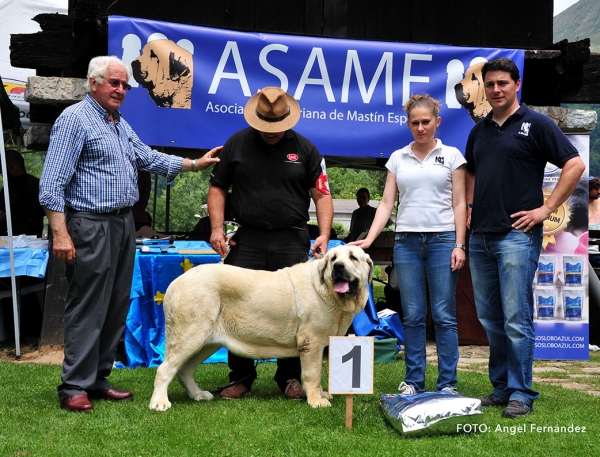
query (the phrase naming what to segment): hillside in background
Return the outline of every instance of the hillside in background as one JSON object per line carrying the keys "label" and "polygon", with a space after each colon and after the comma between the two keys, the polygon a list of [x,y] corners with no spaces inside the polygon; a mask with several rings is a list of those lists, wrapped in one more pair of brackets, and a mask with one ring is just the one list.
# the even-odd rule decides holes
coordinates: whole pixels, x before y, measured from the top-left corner
{"label": "hillside in background", "polygon": [[[590,38],[590,46],[591,52],[600,53],[600,1],[596,0],[581,0],[561,13],[554,17],[553,40],[555,43],[567,38],[570,43],[585,38]],[[595,176],[600,176],[600,122],[599,122],[590,137],[590,153],[589,174]],[[574,109],[584,109],[597,111],[599,121],[600,119],[600,104],[564,104],[563,107]]]}
{"label": "hillside in background", "polygon": [[554,17],[553,33],[554,43],[566,39],[571,42],[586,38],[590,38],[591,42],[590,48],[592,52],[600,53],[600,1],[596,0],[581,0],[561,13]]}

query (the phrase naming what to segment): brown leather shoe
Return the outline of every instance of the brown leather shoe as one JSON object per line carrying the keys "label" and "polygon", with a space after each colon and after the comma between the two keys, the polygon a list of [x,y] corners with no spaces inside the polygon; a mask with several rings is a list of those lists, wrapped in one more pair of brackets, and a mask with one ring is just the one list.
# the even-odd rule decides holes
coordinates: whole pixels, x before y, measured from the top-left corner
{"label": "brown leather shoe", "polygon": [[307,398],[306,394],[302,387],[301,383],[297,379],[289,380],[284,393],[288,399],[299,400],[306,400]]}
{"label": "brown leather shoe", "polygon": [[250,391],[245,385],[241,383],[236,383],[238,384],[233,384],[225,388],[220,392],[220,396],[225,399],[240,399],[247,395]]}
{"label": "brown leather shoe", "polygon": [[111,388],[107,390],[96,390],[89,392],[90,397],[96,399],[100,399],[114,401],[118,402],[119,401],[128,400],[133,399],[133,395],[131,391],[121,390]]}
{"label": "brown leather shoe", "polygon": [[87,394],[79,394],[72,396],[68,397],[60,401],[60,407],[69,411],[74,412],[91,412],[93,406],[90,402],[88,398]]}

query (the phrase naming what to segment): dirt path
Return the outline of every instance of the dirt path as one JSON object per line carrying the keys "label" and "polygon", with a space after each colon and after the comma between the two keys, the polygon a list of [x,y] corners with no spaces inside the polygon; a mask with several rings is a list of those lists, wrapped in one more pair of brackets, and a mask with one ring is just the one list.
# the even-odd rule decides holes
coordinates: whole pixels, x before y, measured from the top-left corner
{"label": "dirt path", "polygon": [[[534,382],[556,385],[569,389],[579,390],[600,397],[600,383],[593,384],[586,382],[586,378],[594,377],[600,375],[600,362],[591,361],[534,360]],[[459,370],[473,371],[487,374],[487,370],[489,355],[489,346],[460,346]],[[434,343],[428,342],[427,349],[427,362],[433,364],[437,364],[437,355]]]}
{"label": "dirt path", "polygon": [[61,365],[64,357],[62,345],[49,345],[38,348],[36,344],[24,342],[20,348],[21,356],[21,360],[17,361],[15,357],[15,349],[14,344],[0,350],[0,360],[4,361],[32,363],[53,364]]}

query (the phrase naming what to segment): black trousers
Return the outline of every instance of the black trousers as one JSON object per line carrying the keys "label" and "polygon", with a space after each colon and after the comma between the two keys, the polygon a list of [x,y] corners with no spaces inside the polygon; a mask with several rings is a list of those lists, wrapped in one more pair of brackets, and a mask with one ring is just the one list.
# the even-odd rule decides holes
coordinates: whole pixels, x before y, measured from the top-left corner
{"label": "black trousers", "polygon": [[[258,270],[274,271],[306,261],[310,247],[310,238],[305,224],[296,228],[277,229],[269,231],[256,229],[251,227],[242,225],[237,232],[234,238],[236,244],[225,259],[225,263],[249,269]],[[230,382],[240,382],[250,389],[257,376],[254,360],[238,356],[229,352],[228,357],[228,364],[231,371],[229,375]],[[274,379],[281,390],[285,391],[288,381],[292,379],[300,379],[301,373],[300,358],[277,359],[277,369]]]}
{"label": "black trousers", "polygon": [[76,250],[76,258],[67,265],[65,273],[69,284],[66,296],[64,323],[64,356],[62,382],[58,387],[58,395],[60,400],[76,394],[81,394],[94,390],[108,390],[111,386],[107,379],[112,369],[118,344],[123,333],[129,308],[129,301],[135,255],[135,232],[133,216],[131,212],[115,216],[67,210],[67,227]]}

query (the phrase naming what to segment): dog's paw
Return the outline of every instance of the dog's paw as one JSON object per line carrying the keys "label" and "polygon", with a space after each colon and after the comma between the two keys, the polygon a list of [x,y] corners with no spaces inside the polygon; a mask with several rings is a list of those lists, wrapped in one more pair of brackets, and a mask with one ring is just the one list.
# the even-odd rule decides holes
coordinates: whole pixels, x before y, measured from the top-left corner
{"label": "dog's paw", "polygon": [[329,407],[332,405],[331,404],[328,400],[328,399],[321,397],[317,397],[315,398],[309,398],[308,401],[309,405],[313,407],[313,408],[324,407]]}
{"label": "dog's paw", "polygon": [[328,391],[324,391],[321,387],[321,389],[320,393],[323,398],[331,400],[334,397],[327,392]]}
{"label": "dog's paw", "polygon": [[196,401],[211,400],[213,400],[213,396],[209,391],[205,391],[199,390],[198,392],[193,395],[190,395],[190,398]]}
{"label": "dog's paw", "polygon": [[149,405],[149,409],[157,411],[164,411],[168,410],[171,406],[171,404],[168,400],[162,401],[157,401],[151,400],[150,404]]}

